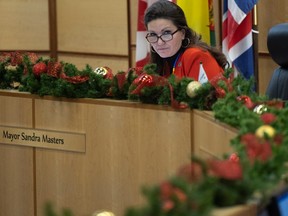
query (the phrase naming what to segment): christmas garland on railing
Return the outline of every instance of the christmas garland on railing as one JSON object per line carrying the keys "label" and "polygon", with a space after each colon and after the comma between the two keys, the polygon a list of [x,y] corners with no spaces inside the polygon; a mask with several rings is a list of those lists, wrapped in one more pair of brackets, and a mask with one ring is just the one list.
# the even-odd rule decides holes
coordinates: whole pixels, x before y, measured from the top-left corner
{"label": "christmas garland on railing", "polygon": [[206,83],[202,85],[197,81],[190,78],[185,78],[179,79],[173,75],[167,79],[156,74],[156,66],[152,64],[147,65],[143,68],[130,68],[126,71],[120,71],[114,74],[109,67],[98,67],[93,70],[91,66],[87,65],[82,71],[78,70],[76,66],[70,63],[58,62],[52,59],[44,59],[39,57],[34,53],[30,53],[11,52],[0,54],[0,89],[16,89],[41,96],[49,95],[57,97],[78,98],[106,98],[130,100],[153,104],[170,105],[175,108],[193,108],[211,110],[213,104],[220,98],[224,97],[228,92],[237,90],[237,94],[244,94],[251,95],[253,86],[253,79],[247,82],[241,77],[233,78],[232,74],[232,69],[228,69],[225,74],[214,78],[211,82]]}
{"label": "christmas garland on railing", "polygon": [[238,129],[239,133],[231,142],[234,152],[227,153],[220,159],[213,159],[203,160],[192,156],[191,163],[180,168],[178,173],[160,184],[143,188],[143,194],[147,201],[145,206],[128,208],[125,216],[177,216],[181,215],[198,216],[206,216],[215,207],[231,206],[239,204],[245,204],[256,199],[259,202],[265,203],[265,198],[269,197],[271,191],[286,179],[288,155],[288,109],[283,101],[275,100],[269,101],[265,96],[261,97],[253,91],[254,85],[253,79],[247,80],[240,76],[234,77],[233,69],[227,69],[224,74],[202,85],[190,78],[178,79],[173,75],[166,79],[157,75],[155,64],[147,65],[143,68],[133,68],[113,74],[109,67],[99,67],[94,70],[88,64],[84,70],[80,71],[72,64],[61,62],[57,62],[52,59],[43,59],[32,53],[13,52],[0,54],[0,89],[17,89],[42,96],[49,95],[57,97],[80,98],[106,98],[139,101],[145,103],[169,105],[175,108],[193,108],[207,110],[212,110],[216,119]]}

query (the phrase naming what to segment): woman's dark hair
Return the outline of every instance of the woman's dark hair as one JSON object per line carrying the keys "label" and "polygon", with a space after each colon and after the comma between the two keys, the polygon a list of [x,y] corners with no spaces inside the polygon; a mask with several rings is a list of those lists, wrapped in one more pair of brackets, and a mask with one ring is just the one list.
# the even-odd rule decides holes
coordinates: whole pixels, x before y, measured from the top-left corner
{"label": "woman's dark hair", "polygon": [[[183,47],[187,48],[188,47],[198,47],[204,50],[208,50],[222,68],[224,69],[228,63],[225,55],[216,48],[209,45],[201,40],[201,36],[194,31],[188,27],[187,21],[184,13],[182,9],[176,4],[172,2],[165,0],[159,0],[152,4],[145,12],[144,18],[144,22],[147,29],[148,23],[156,19],[162,18],[170,20],[177,28],[185,30],[185,38],[183,41]],[[151,63],[156,63],[161,71],[163,67],[163,59],[155,52],[151,52]]]}

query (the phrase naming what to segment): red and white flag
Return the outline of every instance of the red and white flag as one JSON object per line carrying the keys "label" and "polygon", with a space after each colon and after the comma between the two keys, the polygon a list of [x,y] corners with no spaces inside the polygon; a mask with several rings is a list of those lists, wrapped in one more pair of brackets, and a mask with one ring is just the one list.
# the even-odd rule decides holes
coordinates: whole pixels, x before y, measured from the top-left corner
{"label": "red and white flag", "polygon": [[149,58],[150,48],[149,44],[147,42],[145,37],[147,33],[146,30],[146,28],[144,22],[144,18],[145,10],[154,2],[158,0],[138,0],[138,23],[137,27],[136,44],[136,66],[138,67],[142,67],[146,64],[147,64]]}

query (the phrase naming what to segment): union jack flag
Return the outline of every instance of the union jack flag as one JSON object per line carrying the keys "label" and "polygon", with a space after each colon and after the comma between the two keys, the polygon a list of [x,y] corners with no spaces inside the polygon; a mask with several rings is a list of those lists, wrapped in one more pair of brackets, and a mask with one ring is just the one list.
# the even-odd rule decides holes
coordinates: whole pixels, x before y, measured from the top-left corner
{"label": "union jack flag", "polygon": [[244,77],[248,79],[252,76],[254,76],[254,58],[252,28],[252,11],[253,7],[257,4],[258,0],[224,0],[223,4],[222,31],[223,39],[222,44],[222,48],[224,53],[237,72],[241,73]]}

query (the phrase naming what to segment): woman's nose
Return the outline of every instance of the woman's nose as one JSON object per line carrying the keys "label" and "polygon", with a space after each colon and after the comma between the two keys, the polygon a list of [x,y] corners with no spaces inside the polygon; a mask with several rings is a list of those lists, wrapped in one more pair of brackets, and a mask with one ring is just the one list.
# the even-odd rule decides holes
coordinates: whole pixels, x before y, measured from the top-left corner
{"label": "woman's nose", "polygon": [[158,45],[162,45],[166,43],[160,38],[159,38],[157,42]]}

